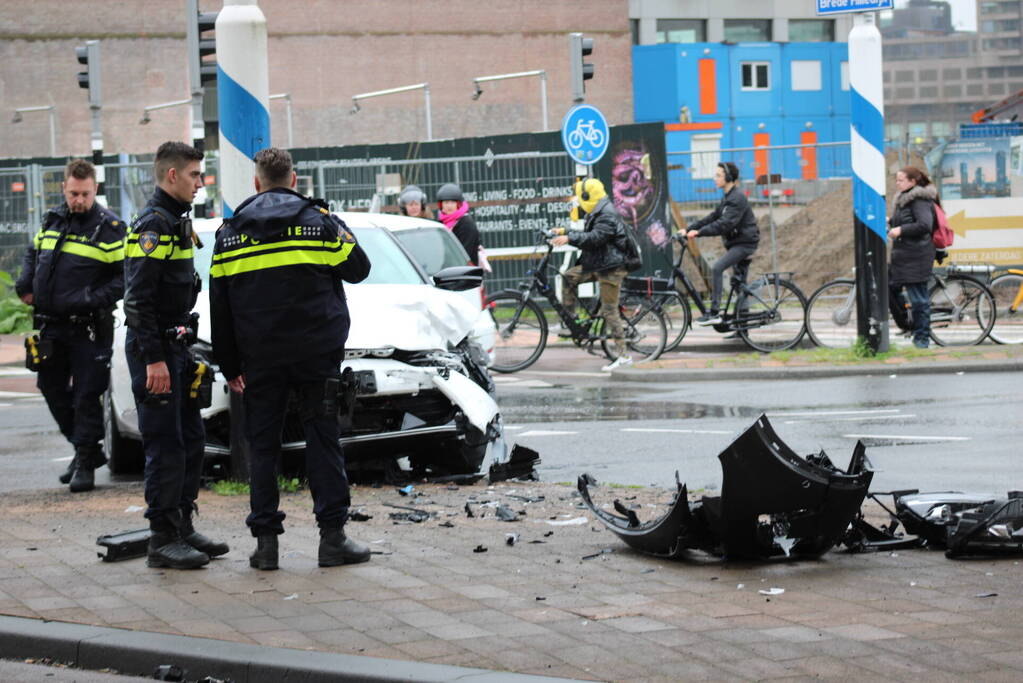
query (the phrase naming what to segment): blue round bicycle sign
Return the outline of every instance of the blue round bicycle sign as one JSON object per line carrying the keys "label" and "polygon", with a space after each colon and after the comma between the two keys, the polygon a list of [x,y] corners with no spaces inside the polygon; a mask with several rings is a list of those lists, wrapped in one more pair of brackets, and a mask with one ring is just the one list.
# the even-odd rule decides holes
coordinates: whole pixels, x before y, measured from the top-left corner
{"label": "blue round bicycle sign", "polygon": [[596,107],[586,104],[580,104],[568,111],[563,120],[561,132],[564,149],[575,162],[584,165],[593,165],[606,153],[609,142],[609,127],[603,115]]}

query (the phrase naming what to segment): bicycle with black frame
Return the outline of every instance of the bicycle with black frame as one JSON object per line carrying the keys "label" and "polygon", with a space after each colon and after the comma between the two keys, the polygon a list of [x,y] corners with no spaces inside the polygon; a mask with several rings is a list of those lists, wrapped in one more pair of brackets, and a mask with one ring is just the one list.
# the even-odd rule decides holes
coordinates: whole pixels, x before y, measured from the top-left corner
{"label": "bicycle with black frame", "polygon": [[[737,334],[746,344],[757,351],[770,352],[792,348],[801,341],[806,331],[805,321],[806,299],[803,293],[791,280],[791,272],[764,273],[750,283],[732,274],[731,288],[723,308],[722,321],[711,328],[720,333]],[[627,278],[623,287],[622,298],[626,305],[635,305],[634,300],[647,300],[667,317],[671,338],[666,348],[673,349],[679,345],[692,325],[691,301],[703,315],[710,310],[691,280],[681,267],[689,243],[681,233],[671,237],[682,246],[673,264],[670,278]]]}
{"label": "bicycle with black frame", "polygon": [[[494,359],[490,369],[504,374],[529,368],[538,359],[547,345],[549,326],[547,315],[536,299],[545,299],[575,346],[582,348],[595,355],[594,347],[599,346],[603,355],[613,362],[618,356],[615,341],[610,337],[597,300],[585,307],[588,315],[578,317],[559,302],[549,272],[553,246],[548,242],[554,233],[541,231],[536,247],[545,246],[546,250],[536,267],[527,272],[527,277],[514,289],[501,290],[487,298],[486,305],[497,326]],[[620,304],[619,309],[626,337],[626,345],[638,362],[655,360],[664,349],[667,335],[665,320],[662,311],[649,300]]]}

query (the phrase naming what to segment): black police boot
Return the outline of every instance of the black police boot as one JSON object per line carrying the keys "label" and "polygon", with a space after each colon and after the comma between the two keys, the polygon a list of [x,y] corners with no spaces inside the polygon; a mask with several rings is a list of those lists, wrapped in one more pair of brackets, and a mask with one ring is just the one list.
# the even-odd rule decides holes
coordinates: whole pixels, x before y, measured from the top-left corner
{"label": "black police boot", "polygon": [[257,549],[251,554],[249,559],[250,567],[262,570],[278,570],[278,536],[275,534],[257,535]]}
{"label": "black police boot", "polygon": [[210,558],[222,556],[229,552],[229,547],[227,543],[215,541],[196,531],[193,526],[192,521],[190,517],[185,517],[182,522],[181,533],[183,541],[195,549],[209,556]]}
{"label": "black police boot", "polygon": [[147,555],[147,566],[153,568],[192,569],[201,567],[209,563],[210,559],[208,555],[194,548],[183,540],[177,531],[159,532],[154,530],[149,540]]}
{"label": "black police boot", "polygon": [[328,567],[365,562],[370,559],[370,548],[347,537],[341,529],[321,529],[318,556],[318,563],[320,567]]}
{"label": "black police boot", "polygon": [[[64,473],[60,475],[59,479],[62,484],[72,483],[71,492],[89,491],[94,487],[92,471],[108,463],[101,445],[94,445],[76,447],[75,454]],[[89,469],[89,473],[80,475],[78,486],[71,482],[77,468]]]}
{"label": "black police boot", "polygon": [[61,484],[67,485],[71,480],[77,464],[78,458],[77,449],[75,454],[69,462],[65,471],[59,475],[59,480]]}

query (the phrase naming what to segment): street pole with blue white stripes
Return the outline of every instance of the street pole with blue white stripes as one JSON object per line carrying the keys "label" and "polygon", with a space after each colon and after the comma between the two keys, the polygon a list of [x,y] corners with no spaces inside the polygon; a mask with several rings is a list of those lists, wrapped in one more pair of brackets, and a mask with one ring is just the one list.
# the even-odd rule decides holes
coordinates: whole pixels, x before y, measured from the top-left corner
{"label": "street pole with blue white stripes", "polygon": [[218,70],[217,77],[219,121],[219,165],[220,185],[223,202],[222,212],[225,218],[232,216],[234,209],[255,192],[253,181],[255,167],[253,160],[256,153],[270,145],[269,93],[266,19],[255,0],[224,0],[223,8],[217,17],[215,28]]}
{"label": "street pole with blue white stripes", "polygon": [[887,239],[885,201],[884,116],[881,35],[875,24],[875,13],[857,13],[848,40],[851,107],[851,157],[853,176],[853,208],[857,298],[858,334],[874,352],[888,351],[888,304]]}

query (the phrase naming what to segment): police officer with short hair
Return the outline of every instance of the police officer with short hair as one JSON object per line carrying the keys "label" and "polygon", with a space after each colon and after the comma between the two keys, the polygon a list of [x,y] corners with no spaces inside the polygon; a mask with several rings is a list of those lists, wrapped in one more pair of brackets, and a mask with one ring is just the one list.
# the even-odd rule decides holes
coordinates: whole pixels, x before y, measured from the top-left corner
{"label": "police officer with short hair", "polygon": [[195,339],[196,317],[190,314],[202,285],[193,267],[194,235],[188,215],[193,198],[203,182],[200,164],[203,154],[183,142],[164,142],[157,150],[154,169],[157,185],[154,194],[132,226],[125,244],[125,287],[124,308],[127,327],[126,352],[145,455],[145,484],[146,514],[152,533],[148,547],[147,566],[180,569],[196,568],[207,564],[210,558],[228,553],[228,545],[211,540],[194,529],[192,517],[195,512],[206,440],[198,402],[188,395],[195,369],[186,345]]}
{"label": "police officer with short hair", "polygon": [[340,373],[350,322],[342,281],[359,282],[370,273],[370,261],[344,223],[330,213],[322,200],[307,198],[294,191],[297,179],[289,152],[270,147],[256,154],[255,195],[244,201],[218,231],[211,269],[211,310],[214,354],[233,391],[242,393],[245,416],[244,431],[250,446],[250,513],[246,522],[258,543],[249,565],[262,570],[278,569],[278,535],[282,534],[285,514],[279,510],[277,475],[283,421],[289,390],[298,393],[306,442],[306,469],[320,535],[318,563],[323,567],[368,561],[370,549],[345,535],[350,495],[339,438],[337,401]]}
{"label": "police officer with short hair", "polygon": [[41,229],[26,252],[22,271],[15,288],[23,302],[34,306],[35,325],[40,331],[37,344],[33,338],[38,376],[37,383],[62,434],[74,447],[75,453],[66,471],[58,479],[75,493],[94,489],[94,470],[107,462],[102,449],[103,429],[102,396],[108,387],[113,338],[112,309],[123,293],[123,224],[113,212],[95,202],[98,187],[95,167],[83,159],[74,159],[66,165],[62,188],[66,202],[46,213]]}

